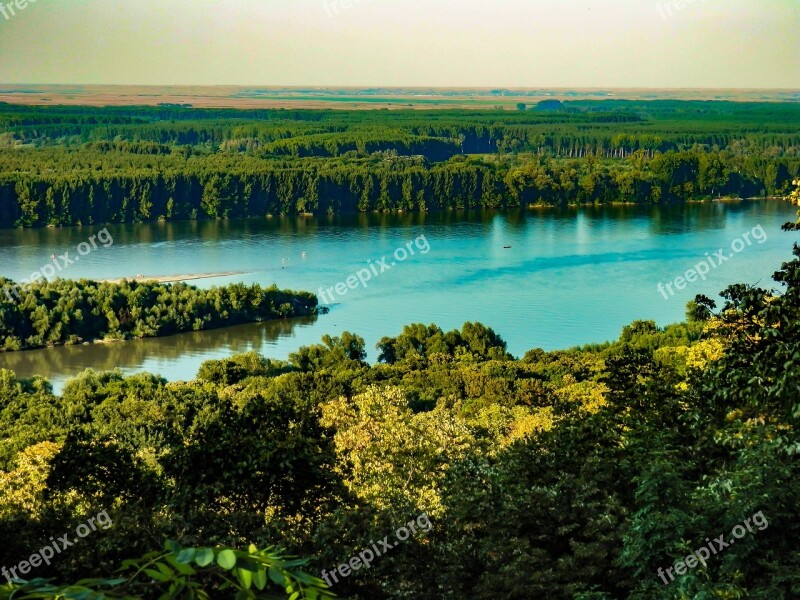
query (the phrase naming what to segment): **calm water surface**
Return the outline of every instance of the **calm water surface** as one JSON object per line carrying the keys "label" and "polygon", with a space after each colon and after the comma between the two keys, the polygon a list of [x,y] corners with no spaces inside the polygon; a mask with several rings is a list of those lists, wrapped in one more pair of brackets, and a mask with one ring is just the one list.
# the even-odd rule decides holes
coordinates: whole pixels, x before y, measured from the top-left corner
{"label": "calm water surface", "polygon": [[[800,235],[780,231],[780,225],[794,217],[792,206],[776,200],[646,209],[631,207],[495,212],[451,212],[425,215],[274,218],[270,220],[176,223],[108,226],[115,243],[109,248],[98,247],[62,273],[65,278],[104,278],[244,271],[248,274],[193,282],[201,287],[240,281],[313,291],[333,286],[385,256],[395,266],[337,300],[330,313],[317,318],[240,326],[221,330],[115,344],[56,348],[0,355],[0,368],[11,368],[24,378],[36,374],[48,377],[59,391],[67,378],[87,368],[156,372],[171,380],[193,378],[202,361],[251,350],[280,359],[301,346],[317,342],[324,333],[356,332],[367,340],[372,362],[377,357],[373,347],[383,335],[397,335],[405,324],[421,322],[451,330],[466,321],[479,321],[499,331],[517,357],[533,347],[553,349],[618,338],[621,327],[636,319],[652,319],[663,325],[683,319],[685,303],[700,292],[712,296],[729,284],[739,282],[769,284],[771,274],[791,256],[791,245]],[[0,272],[19,281],[50,261],[50,254],[71,251],[100,228],[91,226],[65,229],[0,231]],[[656,287],[662,282],[667,284],[722,247],[729,256],[733,241],[760,225],[768,238],[762,244],[754,241],[706,277],[666,300]],[[398,263],[392,253],[422,235],[430,248],[424,255],[415,245],[415,254]]]}

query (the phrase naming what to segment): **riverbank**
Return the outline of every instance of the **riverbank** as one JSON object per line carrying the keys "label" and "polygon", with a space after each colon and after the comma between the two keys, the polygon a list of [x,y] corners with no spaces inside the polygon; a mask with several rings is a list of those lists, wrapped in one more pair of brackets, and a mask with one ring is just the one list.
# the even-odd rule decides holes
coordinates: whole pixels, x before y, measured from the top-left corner
{"label": "riverbank", "polygon": [[97,280],[101,283],[111,283],[118,284],[125,280],[130,281],[145,282],[168,283],[184,282],[187,281],[225,277],[249,274],[251,272],[243,271],[229,271],[227,272],[204,273],[161,276],[147,276],[138,274],[134,277],[126,277],[111,279],[107,279]]}

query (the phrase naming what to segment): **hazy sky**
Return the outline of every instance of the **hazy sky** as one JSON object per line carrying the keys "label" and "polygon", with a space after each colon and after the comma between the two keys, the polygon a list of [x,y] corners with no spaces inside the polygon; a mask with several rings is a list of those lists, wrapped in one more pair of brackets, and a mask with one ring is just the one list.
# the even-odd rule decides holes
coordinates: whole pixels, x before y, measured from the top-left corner
{"label": "hazy sky", "polygon": [[186,84],[364,86],[644,87],[765,87],[800,88],[800,0],[326,0],[39,0],[20,10],[9,0],[15,10],[8,20],[0,13],[0,83]]}

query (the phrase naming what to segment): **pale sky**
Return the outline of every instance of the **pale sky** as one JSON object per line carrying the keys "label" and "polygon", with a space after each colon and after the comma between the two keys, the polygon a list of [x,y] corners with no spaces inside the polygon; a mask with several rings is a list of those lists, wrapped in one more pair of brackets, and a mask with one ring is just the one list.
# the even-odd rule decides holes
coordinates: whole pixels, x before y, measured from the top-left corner
{"label": "pale sky", "polygon": [[0,0],[5,5],[10,2],[16,14],[0,15],[0,83],[34,83],[224,85],[570,87],[800,88],[800,0],[326,0],[39,0],[20,9],[10,0]]}

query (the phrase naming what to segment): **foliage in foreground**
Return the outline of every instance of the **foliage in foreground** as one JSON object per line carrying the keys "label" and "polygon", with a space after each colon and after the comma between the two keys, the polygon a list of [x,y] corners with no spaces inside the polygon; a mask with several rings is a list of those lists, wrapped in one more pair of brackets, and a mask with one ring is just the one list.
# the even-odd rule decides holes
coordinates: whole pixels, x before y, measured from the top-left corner
{"label": "foliage in foreground", "polygon": [[307,559],[293,559],[272,548],[261,550],[251,545],[247,552],[225,547],[209,548],[183,548],[173,542],[166,542],[164,551],[148,553],[138,560],[125,560],[114,579],[85,579],[71,585],[61,586],[43,579],[15,582],[0,586],[0,600],[138,600],[142,598],[155,598],[211,600],[221,594],[241,600],[279,598],[275,590],[282,590],[289,599],[325,600],[333,597],[322,580],[302,572],[298,569],[308,563]]}

